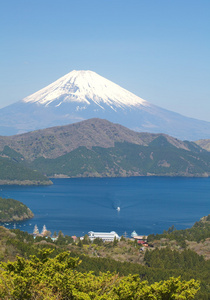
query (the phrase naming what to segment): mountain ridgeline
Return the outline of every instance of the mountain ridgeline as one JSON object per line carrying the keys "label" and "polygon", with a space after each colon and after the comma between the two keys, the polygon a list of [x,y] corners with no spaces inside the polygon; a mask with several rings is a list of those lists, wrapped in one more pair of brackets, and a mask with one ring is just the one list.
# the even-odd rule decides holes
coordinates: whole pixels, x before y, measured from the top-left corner
{"label": "mountain ridgeline", "polygon": [[[65,126],[54,127],[14,136],[4,137],[0,137],[0,162],[2,166],[0,173],[0,180],[17,180],[17,176],[20,180],[27,180],[31,176],[42,176],[42,181],[48,180],[44,176],[51,177],[109,177],[142,176],[197,176],[201,177],[210,175],[210,153],[195,143],[187,141],[181,141],[168,135],[162,134],[139,133],[117,124],[112,123],[106,120],[98,119],[92,119]],[[7,171],[14,167],[20,171],[11,172]]]}

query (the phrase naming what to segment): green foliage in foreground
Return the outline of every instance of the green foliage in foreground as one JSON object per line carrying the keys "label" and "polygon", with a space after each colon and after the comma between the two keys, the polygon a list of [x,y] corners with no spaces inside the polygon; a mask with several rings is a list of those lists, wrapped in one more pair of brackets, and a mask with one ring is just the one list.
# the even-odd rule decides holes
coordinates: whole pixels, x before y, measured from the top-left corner
{"label": "green foliage in foreground", "polygon": [[13,199],[9,199],[1,198],[0,196],[0,222],[6,222],[23,220],[28,219],[33,217],[33,213],[31,211],[26,205],[19,201]]}
{"label": "green foliage in foreground", "polygon": [[[50,257],[52,258],[67,250],[71,249],[71,257],[78,258],[83,262],[76,267],[77,272],[85,273],[90,271],[97,276],[102,272],[104,273],[109,272],[113,273],[116,272],[121,276],[127,276],[137,274],[141,280],[147,280],[150,285],[161,280],[167,280],[171,277],[177,277],[181,276],[181,280],[185,280],[188,281],[192,279],[199,280],[201,284],[201,288],[194,298],[198,300],[208,300],[210,293],[209,278],[210,260],[206,261],[203,257],[190,250],[178,251],[167,248],[151,250],[145,253],[144,264],[134,263],[126,261],[122,262],[114,260],[110,256],[106,258],[98,257],[92,257],[82,254],[83,249],[78,246],[69,244],[73,242],[71,238],[67,236],[60,237],[54,244],[50,238],[38,238],[34,239],[33,236],[18,229],[8,230],[2,228],[2,234],[0,231],[0,240],[7,239],[2,247],[8,249],[4,252],[0,253],[0,258],[5,261],[15,259],[14,254],[17,254],[27,259],[32,255],[36,255],[41,249],[48,248],[54,250]],[[104,247],[104,252],[106,248],[109,254],[112,246],[105,243],[105,244],[99,247]],[[5,231],[12,236],[6,239],[5,232]],[[128,242],[132,248],[130,241]],[[91,243],[89,246],[92,247]]]}
{"label": "green foliage in foreground", "polygon": [[171,240],[175,240],[181,244],[181,245],[185,246],[185,240],[199,242],[206,239],[210,237],[210,215],[203,217],[200,221],[195,223],[191,228],[183,230],[176,230],[173,226],[166,231],[165,230],[163,234],[158,234],[154,235],[154,234],[148,236],[148,241],[151,242],[158,239],[159,240],[162,238],[166,238]]}
{"label": "green foliage in foreground", "polygon": [[141,281],[138,275],[130,275],[125,277],[121,277],[117,274],[105,273],[101,273],[99,277],[90,272],[86,273],[79,272],[75,269],[80,262],[77,258],[71,258],[68,252],[61,253],[54,258],[48,258],[52,251],[47,249],[39,252],[38,256],[31,256],[29,260],[20,257],[14,262],[1,263],[0,280],[0,295],[1,299],[38,299],[105,299],[113,300],[116,299],[126,300],[133,299],[140,299],[145,300],[154,299],[193,299],[199,288],[199,282],[193,279],[189,281],[181,281],[180,278],[171,278],[168,280],[159,282],[149,285],[147,281]]}

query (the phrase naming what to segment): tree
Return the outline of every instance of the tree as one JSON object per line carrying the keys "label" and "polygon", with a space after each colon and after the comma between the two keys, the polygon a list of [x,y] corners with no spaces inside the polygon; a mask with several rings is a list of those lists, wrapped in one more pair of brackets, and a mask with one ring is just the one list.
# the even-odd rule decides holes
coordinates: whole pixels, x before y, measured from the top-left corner
{"label": "tree", "polygon": [[82,248],[83,246],[83,242],[80,238],[77,244],[78,247]]}
{"label": "tree", "polygon": [[68,252],[63,252],[53,258],[49,257],[53,250],[45,249],[39,252],[38,256],[31,256],[29,260],[19,257],[14,262],[0,263],[0,299],[5,300],[12,299],[17,300],[32,299],[40,300],[47,299],[87,299],[121,300],[138,299],[147,300],[152,299],[156,300],[161,299],[192,300],[199,289],[199,283],[193,279],[189,281],[182,281],[178,278],[171,277],[170,279],[149,285],[147,281],[141,281],[138,275],[132,275],[121,277],[116,274],[106,273],[102,273],[98,277],[91,272],[87,273],[78,272],[76,269],[80,262],[78,258],[72,258]]}
{"label": "tree", "polygon": [[90,244],[90,240],[88,235],[86,233],[83,240],[83,244],[88,244],[86,245]]}
{"label": "tree", "polygon": [[118,243],[118,241],[116,237],[114,237],[113,246],[114,247],[116,247]]}

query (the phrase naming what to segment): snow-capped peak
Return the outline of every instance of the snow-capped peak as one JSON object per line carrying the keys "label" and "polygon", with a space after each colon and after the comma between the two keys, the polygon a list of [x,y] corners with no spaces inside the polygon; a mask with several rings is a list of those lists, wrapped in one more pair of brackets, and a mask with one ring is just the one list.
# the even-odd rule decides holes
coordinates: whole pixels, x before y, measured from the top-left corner
{"label": "snow-capped peak", "polygon": [[23,102],[28,103],[38,103],[46,106],[56,100],[56,106],[60,106],[64,102],[77,102],[81,104],[83,103],[87,105],[91,104],[91,100],[92,101],[103,109],[103,104],[107,104],[109,106],[114,110],[116,106],[117,107],[125,108],[126,107],[149,106],[150,104],[146,101],[137,96],[130,92],[124,89],[118,85],[92,71],[78,71],[74,70],[54,82],[46,87],[31,95],[23,99]]}

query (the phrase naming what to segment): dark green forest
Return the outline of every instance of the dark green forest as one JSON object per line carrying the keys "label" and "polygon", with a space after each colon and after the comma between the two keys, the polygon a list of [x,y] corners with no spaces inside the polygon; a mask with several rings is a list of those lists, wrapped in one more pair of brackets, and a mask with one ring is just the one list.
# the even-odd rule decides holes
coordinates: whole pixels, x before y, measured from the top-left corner
{"label": "dark green forest", "polygon": [[36,169],[50,177],[56,174],[64,174],[70,177],[75,177],[100,176],[104,177],[109,176],[113,177],[118,176],[145,176],[149,175],[168,176],[202,176],[210,172],[210,153],[204,151],[200,153],[191,146],[192,151],[177,148],[169,143],[165,137],[160,136],[149,144],[148,146],[143,146],[125,142],[123,143],[115,143],[115,146],[110,148],[94,147],[91,149],[84,147],[80,147],[64,155],[54,159],[39,157],[29,164],[31,168]]}
{"label": "dark green forest", "polygon": [[5,145],[4,150],[4,151],[0,152],[0,184],[18,184],[33,185],[51,184],[51,182],[47,177],[43,175],[39,172],[32,169],[27,166],[24,159],[22,155]]}

